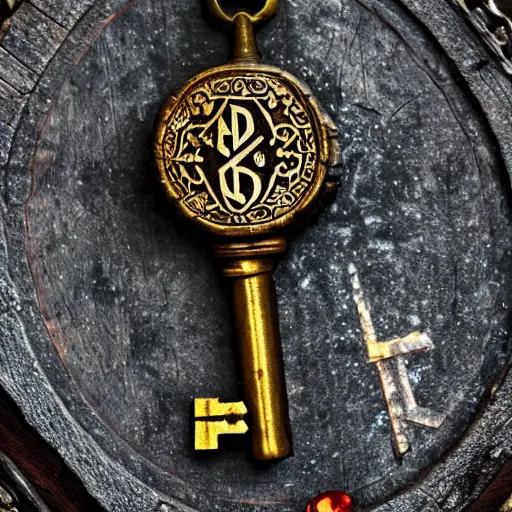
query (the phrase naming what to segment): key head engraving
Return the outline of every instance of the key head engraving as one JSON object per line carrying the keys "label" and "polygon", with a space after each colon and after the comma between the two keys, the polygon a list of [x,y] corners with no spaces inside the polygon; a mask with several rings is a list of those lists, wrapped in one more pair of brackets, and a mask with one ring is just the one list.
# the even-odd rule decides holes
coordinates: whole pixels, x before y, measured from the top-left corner
{"label": "key head engraving", "polygon": [[161,179],[168,195],[185,217],[201,225],[213,234],[232,236],[275,233],[302,221],[315,209],[325,179],[330,156],[330,124],[307,89],[289,74],[275,68],[263,66],[244,67],[233,65],[213,69],[200,75],[187,84],[176,98],[170,99],[162,111],[157,127],[155,151]]}

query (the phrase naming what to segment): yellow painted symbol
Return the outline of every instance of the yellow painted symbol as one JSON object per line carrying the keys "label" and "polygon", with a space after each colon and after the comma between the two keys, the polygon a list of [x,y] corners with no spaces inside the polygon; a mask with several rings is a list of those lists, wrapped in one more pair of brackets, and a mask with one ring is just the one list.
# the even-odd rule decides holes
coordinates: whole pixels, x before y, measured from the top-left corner
{"label": "yellow painted symbol", "polygon": [[243,402],[226,403],[220,403],[219,398],[202,398],[194,400],[195,438],[195,450],[215,450],[219,448],[219,442],[218,438],[220,435],[235,434],[245,434],[248,430],[248,426],[242,418],[247,412],[247,408]]}

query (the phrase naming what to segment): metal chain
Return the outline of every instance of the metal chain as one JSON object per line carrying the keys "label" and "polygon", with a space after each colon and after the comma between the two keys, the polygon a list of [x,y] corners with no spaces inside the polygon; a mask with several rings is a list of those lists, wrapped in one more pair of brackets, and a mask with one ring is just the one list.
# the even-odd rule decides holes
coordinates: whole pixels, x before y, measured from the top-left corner
{"label": "metal chain", "polygon": [[[255,14],[249,14],[248,12],[242,11],[250,20],[252,24],[256,24],[264,22],[273,17],[277,12],[279,0],[266,0],[260,11]],[[208,0],[207,4],[210,11],[213,16],[228,24],[234,23],[235,16],[231,16],[226,13],[221,6],[219,0]]]}
{"label": "metal chain", "polygon": [[512,76],[512,19],[505,14],[496,0],[478,0],[471,2],[471,6],[468,6],[469,0],[456,0],[466,13],[471,23],[480,34],[487,44],[499,59],[506,73]]}

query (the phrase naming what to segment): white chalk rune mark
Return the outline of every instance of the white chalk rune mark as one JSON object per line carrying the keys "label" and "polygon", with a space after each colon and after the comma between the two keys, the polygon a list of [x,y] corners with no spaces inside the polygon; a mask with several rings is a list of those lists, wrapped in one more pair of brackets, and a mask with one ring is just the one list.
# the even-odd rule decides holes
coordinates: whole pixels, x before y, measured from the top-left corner
{"label": "white chalk rune mark", "polygon": [[404,337],[382,342],[378,341],[373,325],[368,305],[365,300],[356,267],[351,263],[348,267],[352,282],[353,296],[358,310],[361,328],[368,352],[368,362],[376,364],[378,371],[384,396],[386,401],[393,434],[393,446],[396,454],[402,457],[410,448],[410,444],[406,434],[406,421],[413,422],[429,428],[438,428],[447,417],[427,408],[420,407],[416,402],[411,386],[405,363],[402,356],[418,351],[434,349],[433,342],[427,334],[419,332],[414,332]]}

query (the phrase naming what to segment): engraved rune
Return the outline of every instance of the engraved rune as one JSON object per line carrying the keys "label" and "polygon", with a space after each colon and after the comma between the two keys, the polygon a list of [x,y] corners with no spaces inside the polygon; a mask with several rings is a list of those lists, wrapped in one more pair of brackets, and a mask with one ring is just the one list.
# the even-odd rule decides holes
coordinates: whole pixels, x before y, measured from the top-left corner
{"label": "engraved rune", "polygon": [[354,300],[358,310],[361,327],[368,354],[368,362],[376,364],[380,377],[382,389],[387,405],[393,436],[393,445],[396,455],[402,457],[410,448],[410,443],[406,431],[406,422],[412,422],[430,428],[439,428],[444,421],[446,416],[430,409],[419,406],[416,402],[403,356],[419,351],[433,349],[433,342],[427,334],[420,332],[414,332],[404,337],[382,342],[378,340],[360,282],[356,267],[350,263],[349,272],[352,282]]}
{"label": "engraved rune", "polygon": [[[264,140],[264,136],[258,136],[249,146],[237,153],[225,164],[219,170],[220,187],[226,203],[231,210],[237,213],[243,213],[254,203],[261,193],[262,185],[261,179],[257,173],[239,164],[259,146]],[[218,137],[217,148],[224,156],[229,157],[243,146],[254,135],[255,127],[253,115],[246,108],[230,103],[231,115],[231,131],[220,114],[218,124]],[[252,182],[252,195],[248,198],[241,190],[241,180],[242,176],[248,177]],[[229,136],[232,138],[232,152],[227,146],[224,139]],[[245,120],[245,130],[241,132],[240,116]],[[230,200],[236,201],[242,208],[236,208]],[[228,173],[232,184],[231,188],[228,181]]]}

